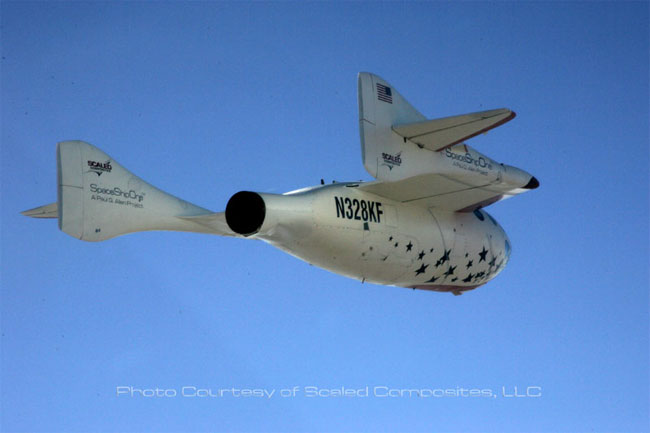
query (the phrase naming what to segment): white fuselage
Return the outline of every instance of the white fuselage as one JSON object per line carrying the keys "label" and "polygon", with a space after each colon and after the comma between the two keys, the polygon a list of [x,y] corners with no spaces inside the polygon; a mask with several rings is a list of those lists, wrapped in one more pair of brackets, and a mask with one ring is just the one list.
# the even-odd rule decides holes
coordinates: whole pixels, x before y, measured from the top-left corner
{"label": "white fuselage", "polygon": [[129,233],[151,230],[173,230],[260,239],[311,264],[354,279],[385,285],[459,293],[481,286],[496,276],[507,264],[510,254],[510,243],[505,233],[495,220],[481,209],[499,201],[537,188],[540,181],[525,171],[496,161],[468,146],[464,141],[499,126],[515,117],[513,110],[503,108],[429,120],[412,106],[394,87],[377,75],[361,71],[358,76],[359,121],[362,159],[365,169],[376,180],[365,183],[336,183],[307,188],[280,195],[240,191],[231,196],[224,212],[214,212],[171,195],[137,177],[100,149],[84,141],[65,141],[57,144],[57,202],[25,211],[25,215],[40,218],[57,218],[61,231],[84,241],[99,242]]}
{"label": "white fuselage", "polygon": [[309,263],[345,276],[372,283],[430,290],[460,292],[470,290],[484,284],[496,276],[506,265],[510,252],[509,240],[500,225],[483,210],[465,213],[444,211],[395,202],[358,189],[359,183],[337,183],[297,191],[283,195],[259,194],[265,204],[265,215],[259,231],[247,237],[262,240]]}

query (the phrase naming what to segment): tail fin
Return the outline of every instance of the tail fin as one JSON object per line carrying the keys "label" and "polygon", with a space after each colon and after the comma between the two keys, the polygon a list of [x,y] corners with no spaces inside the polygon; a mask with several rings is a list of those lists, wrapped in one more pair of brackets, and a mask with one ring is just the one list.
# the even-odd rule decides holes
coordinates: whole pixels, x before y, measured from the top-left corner
{"label": "tail fin", "polygon": [[358,76],[358,96],[360,133],[363,163],[366,169],[373,177],[378,178],[378,167],[384,160],[384,153],[388,157],[399,158],[403,143],[403,138],[392,131],[392,126],[398,124],[408,124],[428,120],[419,112],[387,82],[378,76],[367,72],[360,72]]}
{"label": "tail fin", "polygon": [[58,217],[59,228],[70,236],[87,241],[101,241],[132,232],[154,230],[171,230],[223,234],[201,222],[200,216],[219,215],[171,195],[147,183],[124,168],[104,152],[88,143],[81,141],[67,141],[58,143],[57,152],[58,201],[53,204],[23,212],[27,216],[46,218]]}
{"label": "tail fin", "polygon": [[[363,71],[358,77],[359,113],[362,156],[365,168],[375,178],[386,181],[396,180],[401,178],[391,170],[396,166],[400,166],[403,157],[419,158],[413,152],[417,147],[433,151],[440,151],[505,123],[514,118],[516,114],[507,108],[497,109],[436,119],[427,119],[402,97],[388,82],[377,76]],[[403,177],[408,171],[401,171]]]}

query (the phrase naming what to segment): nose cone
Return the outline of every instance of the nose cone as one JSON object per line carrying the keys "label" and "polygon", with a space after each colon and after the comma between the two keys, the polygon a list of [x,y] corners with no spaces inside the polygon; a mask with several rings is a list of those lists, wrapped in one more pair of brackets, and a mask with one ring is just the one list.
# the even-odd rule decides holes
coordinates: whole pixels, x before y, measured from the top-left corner
{"label": "nose cone", "polygon": [[540,184],[539,183],[538,179],[536,177],[532,176],[530,180],[523,188],[529,190],[538,188]]}

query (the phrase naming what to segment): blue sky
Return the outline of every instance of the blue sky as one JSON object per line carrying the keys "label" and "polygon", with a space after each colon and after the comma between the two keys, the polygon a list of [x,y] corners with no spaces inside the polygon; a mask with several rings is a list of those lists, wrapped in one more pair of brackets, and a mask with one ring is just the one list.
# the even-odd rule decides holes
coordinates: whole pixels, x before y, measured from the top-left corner
{"label": "blue sky", "polygon": [[[2,431],[536,431],[648,431],[649,299],[648,294],[649,4],[645,2],[517,3],[129,3],[1,2],[2,130],[2,288]],[[78,241],[57,230],[56,222],[27,219],[18,212],[56,200],[55,143],[78,138],[95,144],[148,182],[185,199],[218,212],[239,189],[278,193],[331,180],[370,180],[361,163],[357,124],[356,73],[369,70],[385,78],[429,118],[508,106],[519,114],[513,122],[468,142],[494,159],[523,168],[540,179],[541,188],[488,208],[508,232],[514,250],[507,269],[489,284],[460,297],[360,283],[308,265],[260,242],[181,233],[138,233],[95,244]],[[320,389],[373,387],[493,390],[498,397],[306,397],[309,385]],[[180,396],[183,387],[217,390],[235,388],[277,390],[273,398]],[[118,386],[175,390],[180,395],[165,398],[116,395]],[[540,397],[507,398],[516,386]],[[297,396],[280,397],[280,391],[298,388]]]}

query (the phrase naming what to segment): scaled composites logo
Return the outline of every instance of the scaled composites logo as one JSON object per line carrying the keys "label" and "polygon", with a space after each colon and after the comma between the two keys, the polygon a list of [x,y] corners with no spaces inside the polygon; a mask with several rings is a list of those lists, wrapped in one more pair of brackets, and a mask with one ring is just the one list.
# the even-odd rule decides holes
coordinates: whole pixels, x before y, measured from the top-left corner
{"label": "scaled composites logo", "polygon": [[401,157],[401,152],[398,152],[398,153],[394,155],[386,153],[382,153],[383,163],[384,164],[381,164],[386,166],[391,170],[396,166],[400,166],[402,162]]}
{"label": "scaled composites logo", "polygon": [[89,167],[89,171],[101,176],[102,173],[106,172],[110,173],[112,170],[110,159],[105,162],[101,162],[90,160],[88,160],[87,163]]}

